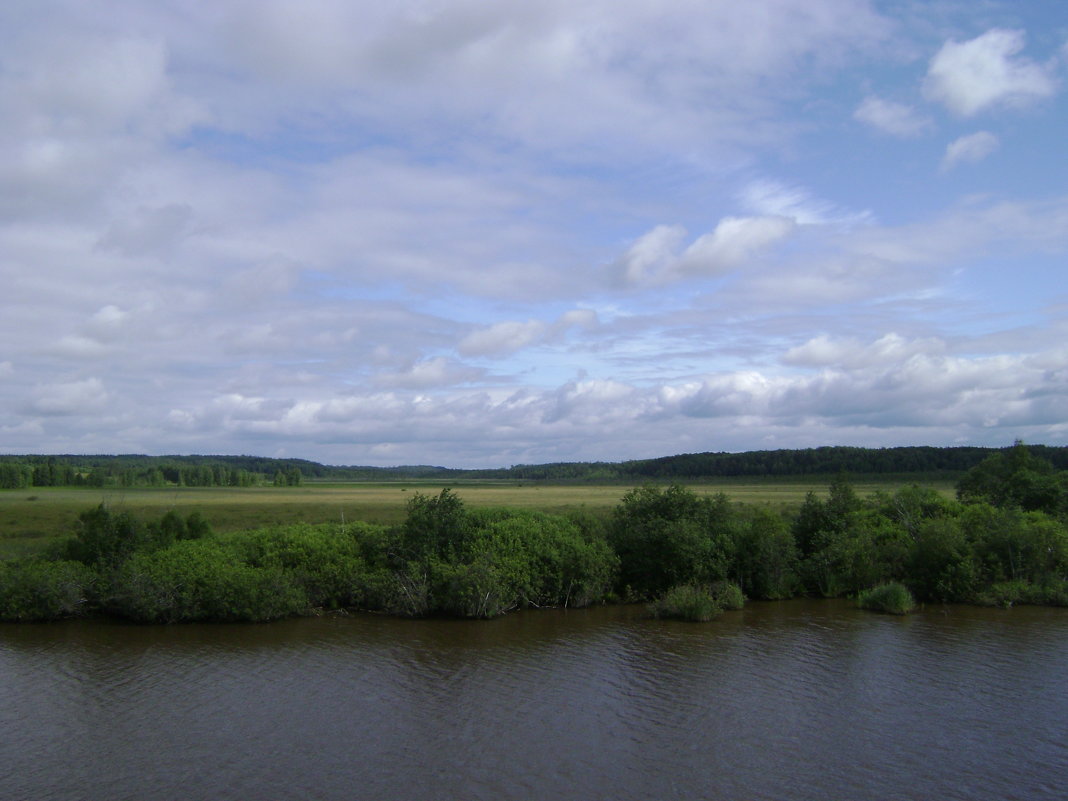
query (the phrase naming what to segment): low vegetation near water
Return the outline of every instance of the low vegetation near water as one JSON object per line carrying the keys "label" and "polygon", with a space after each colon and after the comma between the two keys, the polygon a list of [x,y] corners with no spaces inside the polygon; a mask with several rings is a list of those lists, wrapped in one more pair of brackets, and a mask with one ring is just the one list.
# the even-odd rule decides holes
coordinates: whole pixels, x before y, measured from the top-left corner
{"label": "low vegetation near water", "polygon": [[916,603],[912,594],[907,587],[898,582],[890,582],[862,592],[858,596],[858,605],[862,608],[885,613],[902,615],[907,614],[915,609]]}
{"label": "low vegetation near water", "polygon": [[399,523],[288,524],[241,531],[213,532],[202,514],[169,512],[152,521],[103,505],[81,513],[72,536],[42,555],[0,562],[0,620],[30,621],[104,613],[140,622],[259,621],[332,609],[360,609],[412,616],[492,617],[515,609],[544,606],[580,606],[607,600],[646,601],[655,615],[707,620],[747,598],[780,600],[802,594],[827,597],[856,596],[864,607],[902,613],[918,602],[965,602],[1007,606],[1018,603],[1068,604],[1068,479],[1021,446],[991,457],[963,476],[954,501],[931,489],[914,486],[861,498],[845,477],[833,482],[825,498],[810,492],[794,513],[735,503],[722,494],[703,496],[679,485],[630,489],[608,514],[557,514],[502,508],[469,509],[451,489],[432,496],[413,494]]}
{"label": "low vegetation near water", "polygon": [[650,612],[654,617],[699,622],[706,622],[719,616],[726,610],[738,610],[744,607],[745,599],[739,585],[727,582],[719,582],[713,585],[700,585],[686,584],[673,587],[652,602],[648,607]]}

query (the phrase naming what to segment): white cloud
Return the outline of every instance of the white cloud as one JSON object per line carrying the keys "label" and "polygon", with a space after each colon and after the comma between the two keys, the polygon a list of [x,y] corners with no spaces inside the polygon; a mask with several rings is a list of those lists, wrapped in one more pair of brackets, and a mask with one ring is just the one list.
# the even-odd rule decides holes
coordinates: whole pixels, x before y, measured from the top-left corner
{"label": "white cloud", "polygon": [[530,346],[547,343],[566,335],[573,327],[588,331],[598,325],[597,313],[590,309],[576,309],[563,313],[554,323],[532,319],[525,321],[503,321],[471,332],[458,343],[457,348],[460,353],[467,356],[503,356],[511,354]]}
{"label": "white cloud", "polygon": [[963,136],[955,140],[948,145],[941,164],[941,169],[946,172],[961,163],[973,163],[983,160],[997,149],[1000,143],[998,137],[987,131],[980,131],[973,134]]}
{"label": "white cloud", "polygon": [[912,106],[882,99],[874,96],[867,96],[854,112],[854,118],[879,130],[897,137],[908,138],[916,137],[931,129],[934,125],[929,118],[921,114]]}
{"label": "white cloud", "polygon": [[428,389],[472,382],[482,378],[485,371],[458,363],[443,357],[436,357],[417,362],[404,372],[382,373],[375,376],[375,384],[391,388]]}
{"label": "white cloud", "polygon": [[729,217],[722,219],[711,233],[704,234],[692,243],[681,256],[680,268],[687,272],[713,274],[738,267],[772,245],[786,238],[794,231],[795,223],[791,218],[779,216],[775,217]]}
{"label": "white cloud", "polygon": [[462,339],[458,346],[459,351],[465,355],[482,356],[507,354],[516,352],[542,339],[548,329],[548,324],[537,320],[529,320],[524,322],[508,321],[494,324],[486,328],[474,331]]}
{"label": "white cloud", "polygon": [[658,225],[634,242],[623,256],[620,262],[624,279],[627,283],[642,283],[656,278],[668,272],[677,259],[677,251],[686,236],[685,228],[681,226]]}
{"label": "white cloud", "polygon": [[[117,4],[105,15],[89,3],[0,4],[0,423],[7,449],[279,452],[351,463],[366,459],[461,464],[660,455],[672,451],[815,443],[1012,439],[1006,420],[1042,427],[1065,397],[1063,358],[1025,359],[1068,333],[1056,305],[1068,220],[1050,130],[1059,130],[1063,108],[1050,102],[1042,125],[1015,130],[1005,169],[1019,164],[1038,200],[1003,200],[994,174],[983,198],[952,198],[953,181],[931,188],[926,147],[893,150],[842,123],[842,92],[859,85],[881,87],[855,110],[858,121],[897,136],[921,134],[929,122],[915,107],[896,102],[916,88],[893,80],[924,46],[931,19],[966,30],[971,12],[892,8],[863,0],[630,1],[422,2],[374,6],[335,0],[242,0],[217,6],[169,1]],[[1051,89],[1055,68],[1023,57],[1022,35],[952,44],[932,60],[927,95],[966,114],[1029,102]],[[942,373],[975,391],[941,413],[921,390]],[[948,164],[979,157],[984,139],[959,140]],[[960,331],[976,331],[974,355],[960,356]],[[1022,392],[992,383],[993,368],[1003,370]],[[1002,422],[979,432],[974,420]]]}
{"label": "white cloud", "polygon": [[699,237],[686,248],[681,249],[687,232],[680,226],[659,225],[638,239],[621,258],[619,265],[625,281],[632,284],[656,284],[674,281],[689,275],[715,275],[735,269],[760,256],[762,252],[789,236],[795,228],[795,222],[787,217],[726,217],[720,220],[712,231]]}
{"label": "white cloud", "polygon": [[852,212],[839,208],[833,203],[819,198],[803,187],[787,185],[773,180],[762,179],[747,182],[740,192],[740,200],[745,207],[757,215],[788,218],[800,225],[818,225],[838,223],[850,224],[867,220],[870,216],[868,212]]}
{"label": "white cloud", "polygon": [[908,340],[895,333],[888,333],[868,345],[855,338],[833,338],[824,334],[809,340],[801,345],[790,349],[782,358],[784,364],[820,368],[859,369],[885,366],[904,361],[916,355],[936,355],[946,352],[946,343],[937,339]]}
{"label": "white cloud", "polygon": [[1014,107],[1023,106],[1052,95],[1058,89],[1051,66],[1040,65],[1026,58],[1014,58],[1025,46],[1024,31],[994,28],[974,39],[963,42],[949,40],[932,59],[923,86],[924,95],[930,100],[941,103],[958,115],[971,116],[988,109],[1000,106]]}
{"label": "white cloud", "polygon": [[82,380],[50,384],[37,387],[30,407],[32,413],[43,415],[52,415],[89,416],[104,409],[109,399],[109,395],[100,379],[95,377]]}

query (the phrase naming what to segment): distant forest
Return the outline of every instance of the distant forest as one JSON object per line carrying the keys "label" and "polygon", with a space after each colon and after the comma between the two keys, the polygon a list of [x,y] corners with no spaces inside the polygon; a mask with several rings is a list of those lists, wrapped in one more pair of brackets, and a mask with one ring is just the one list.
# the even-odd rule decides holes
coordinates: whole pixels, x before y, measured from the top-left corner
{"label": "distant forest", "polygon": [[[298,486],[306,480],[328,481],[438,479],[503,479],[576,483],[671,481],[742,477],[750,478],[851,475],[889,475],[956,478],[996,452],[1009,450],[975,447],[899,447],[878,449],[832,446],[808,449],[756,451],[740,453],[707,452],[616,463],[582,462],[523,465],[494,469],[455,469],[431,466],[370,467],[356,466],[331,466],[300,459],[278,459],[248,456],[44,455],[0,455],[0,490],[39,486],[147,486],[152,487],[175,486],[205,487]],[[1049,462],[1057,470],[1068,469],[1068,446],[1027,445],[1032,455]]]}

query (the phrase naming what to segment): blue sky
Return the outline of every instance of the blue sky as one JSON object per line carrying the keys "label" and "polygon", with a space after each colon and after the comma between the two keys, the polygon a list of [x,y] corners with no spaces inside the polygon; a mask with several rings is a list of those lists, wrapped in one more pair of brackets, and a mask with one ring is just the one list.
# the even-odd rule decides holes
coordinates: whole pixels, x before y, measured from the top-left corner
{"label": "blue sky", "polygon": [[336,464],[485,466],[831,445],[1068,444],[1068,99],[1068,5],[1060,2],[864,2],[860,0],[755,0],[748,2],[593,0],[350,2],[108,2],[15,2],[0,6],[0,451],[12,453],[244,453],[308,458]]}

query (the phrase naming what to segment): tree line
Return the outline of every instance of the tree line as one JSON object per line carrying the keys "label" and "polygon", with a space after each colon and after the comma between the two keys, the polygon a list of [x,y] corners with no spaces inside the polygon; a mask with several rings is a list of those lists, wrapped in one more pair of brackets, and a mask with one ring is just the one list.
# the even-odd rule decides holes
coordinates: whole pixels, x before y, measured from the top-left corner
{"label": "tree line", "polygon": [[[903,447],[874,449],[836,446],[805,449],[787,449],[738,453],[709,452],[621,462],[581,462],[517,465],[506,468],[468,470],[429,466],[370,467],[350,466],[329,466],[306,460],[243,456],[178,456],[110,455],[0,456],[0,490],[37,486],[248,486],[277,483],[279,473],[291,486],[298,474],[301,480],[490,479],[571,482],[599,482],[672,481],[735,477],[764,478],[768,477],[833,476],[837,474],[958,477],[990,456],[1011,450],[974,447]],[[1025,445],[1030,455],[1061,470],[1068,469],[1068,447]]]}
{"label": "tree line", "polygon": [[[20,456],[16,457],[0,457],[0,489],[18,489],[32,487],[249,487],[270,484],[277,486],[300,486],[305,474],[297,464],[282,460],[247,460],[243,457],[202,458],[198,457],[150,457]],[[245,463],[263,469],[246,469]]]}
{"label": "tree line", "polygon": [[732,503],[725,495],[701,496],[681,485],[645,485],[627,491],[610,515],[553,515],[529,511],[468,509],[453,491],[411,497],[403,524],[292,525],[216,536],[202,517],[171,512],[148,523],[103,505],[83,513],[72,536],[43,557],[0,563],[0,620],[41,620],[103,612],[143,623],[206,620],[267,620],[324,609],[362,609],[409,616],[493,617],[515,609],[544,606],[581,606],[604,601],[644,601],[655,614],[707,619],[752,599],[853,596],[904,611],[915,600],[930,603],[961,602],[1005,606],[1020,603],[1068,605],[1068,474],[1019,444],[984,460],[961,478],[955,501],[916,484],[861,499],[845,475],[834,478],[824,499],[811,492],[799,510],[789,516],[766,508]]}

